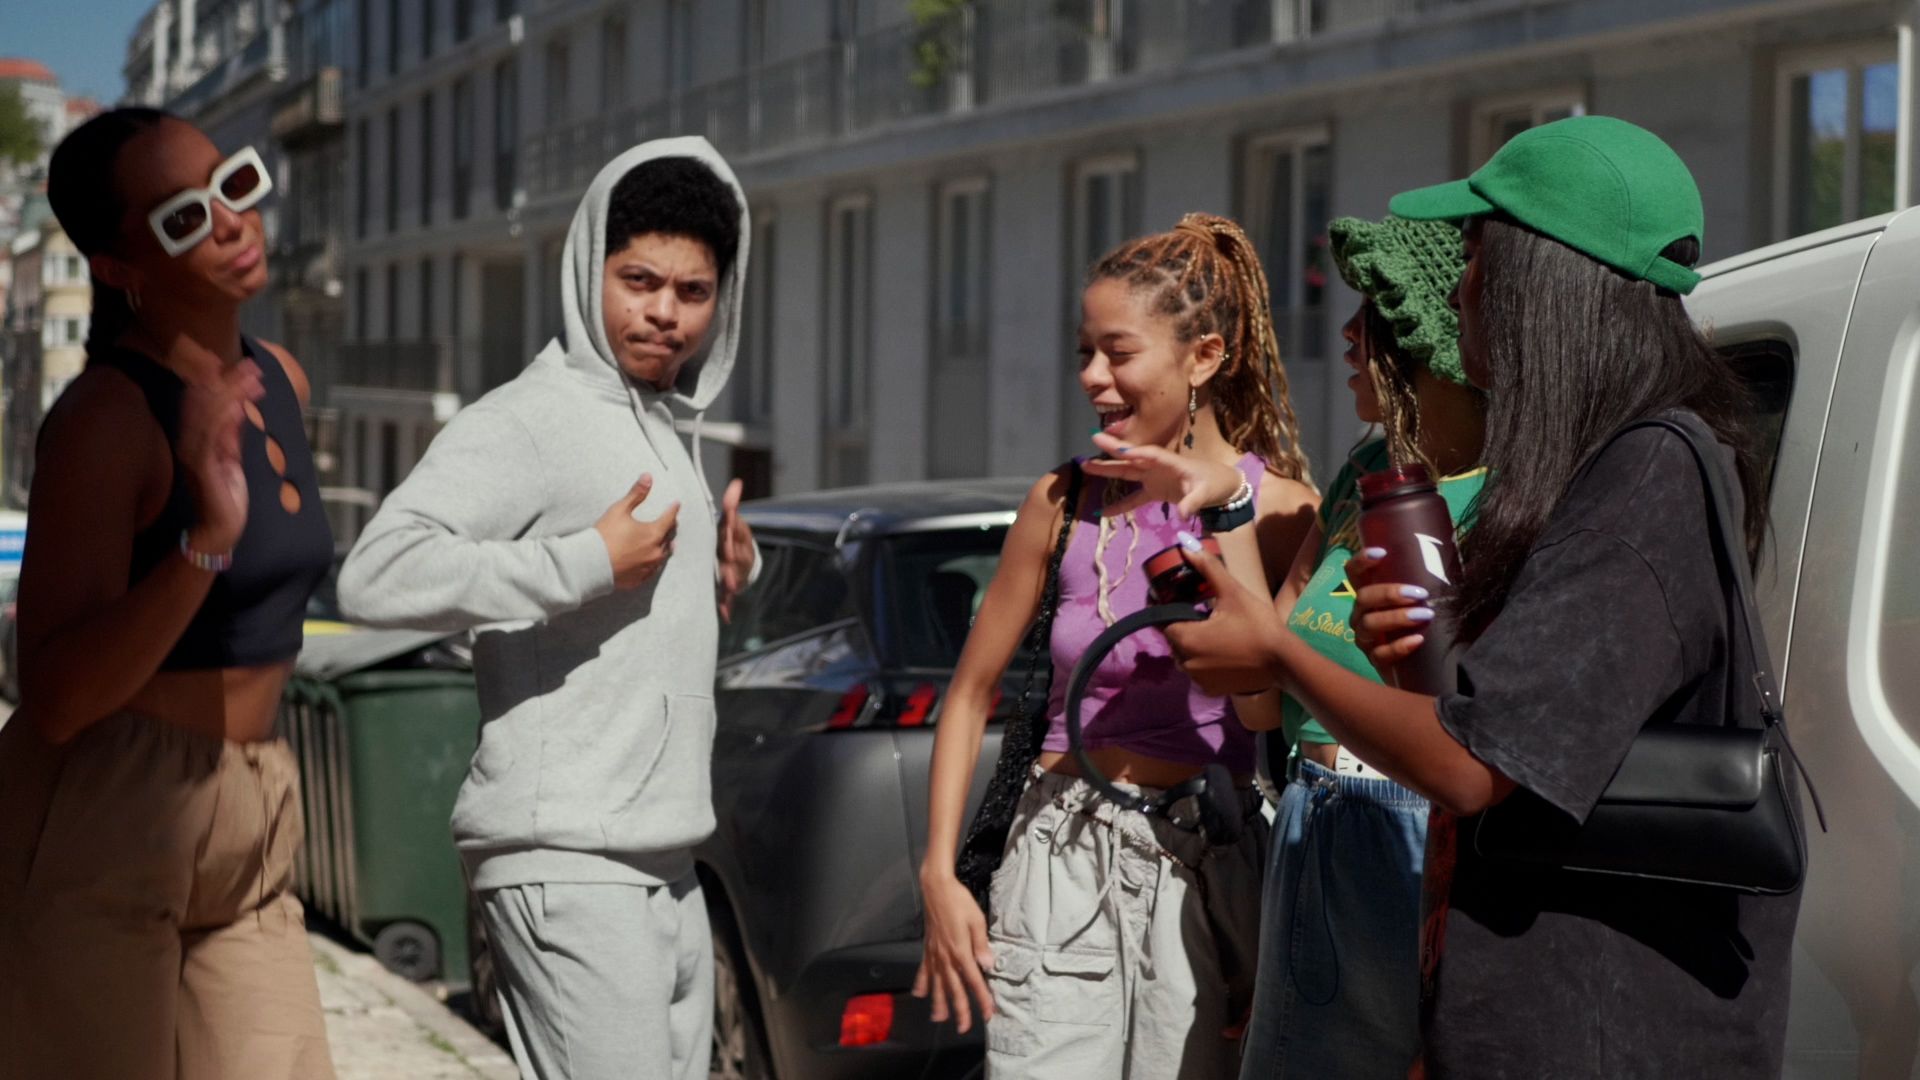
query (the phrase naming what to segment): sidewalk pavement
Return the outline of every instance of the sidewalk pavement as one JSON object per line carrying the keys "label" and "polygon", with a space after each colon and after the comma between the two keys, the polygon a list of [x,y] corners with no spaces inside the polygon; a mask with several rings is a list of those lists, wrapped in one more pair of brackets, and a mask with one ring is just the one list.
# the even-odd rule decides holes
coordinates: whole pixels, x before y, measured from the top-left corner
{"label": "sidewalk pavement", "polygon": [[518,1074],[509,1054],[472,1027],[422,987],[387,971],[371,955],[353,951],[320,933],[309,933],[337,1080],[517,1080]]}

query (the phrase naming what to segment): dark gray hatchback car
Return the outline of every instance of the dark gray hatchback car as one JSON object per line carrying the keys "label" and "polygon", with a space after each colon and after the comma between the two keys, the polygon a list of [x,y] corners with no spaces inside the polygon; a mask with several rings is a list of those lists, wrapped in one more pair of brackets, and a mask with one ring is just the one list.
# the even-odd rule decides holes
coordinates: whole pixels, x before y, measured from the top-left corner
{"label": "dark gray hatchback car", "polygon": [[[714,925],[718,961],[714,1077],[816,1078],[965,1076],[979,1072],[982,1054],[978,1031],[965,1038],[928,1020],[928,1006],[907,995],[918,964],[923,928],[916,873],[923,853],[933,730],[955,662],[1028,482],[995,480],[876,486],[758,501],[744,508],[763,552],[763,574],[722,631],[713,776],[718,830],[696,853]],[[1012,709],[1030,660],[1023,655],[1010,665],[982,751],[972,797],[976,801],[998,753],[1001,721]],[[1044,671],[1034,697],[1044,701]]]}

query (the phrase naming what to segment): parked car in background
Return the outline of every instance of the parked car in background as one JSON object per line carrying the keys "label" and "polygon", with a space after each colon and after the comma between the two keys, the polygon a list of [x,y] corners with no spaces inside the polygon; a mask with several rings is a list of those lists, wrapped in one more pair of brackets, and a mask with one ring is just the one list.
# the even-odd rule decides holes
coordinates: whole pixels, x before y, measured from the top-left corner
{"label": "parked car in background", "polygon": [[[966,1038],[928,1021],[928,1003],[907,996],[920,959],[923,926],[917,875],[925,844],[931,750],[944,692],[1029,480],[997,480],[868,487],[759,501],[745,508],[765,559],[761,577],[722,629],[713,774],[718,831],[695,854],[714,924],[717,967],[715,1076],[806,1078],[957,1076],[977,1071],[982,1055],[978,1028]],[[1014,708],[1030,657],[1011,663],[993,714],[1000,721]],[[990,723],[972,791],[976,802],[998,755],[1000,725]],[[1035,705],[1045,701],[1044,671],[1035,689]]]}
{"label": "parked car in background", "polygon": [[1805,236],[1708,266],[1688,306],[1759,392],[1765,448],[1771,457],[1770,534],[1756,577],[1765,626],[1783,684],[1792,737],[1824,802],[1830,832],[1814,829],[1795,951],[1785,1074],[1788,1078],[1905,1077],[1920,1071],[1920,998],[1913,979],[1920,964],[1920,662],[1920,443],[1920,210],[1908,210]]}

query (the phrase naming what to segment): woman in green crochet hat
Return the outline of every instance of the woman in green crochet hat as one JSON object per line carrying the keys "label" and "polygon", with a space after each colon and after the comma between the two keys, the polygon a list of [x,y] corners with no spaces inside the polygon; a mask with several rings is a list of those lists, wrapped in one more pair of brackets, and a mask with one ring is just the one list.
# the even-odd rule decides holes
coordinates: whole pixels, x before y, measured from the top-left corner
{"label": "woman in green crochet hat", "polygon": [[[1419,897],[1428,811],[1426,800],[1345,751],[1293,698],[1285,698],[1282,729],[1261,735],[1262,786],[1279,800],[1265,881],[1255,1005],[1243,1058],[1242,1078],[1394,1076],[1417,1054]],[[1379,678],[1349,628],[1354,592],[1344,568],[1357,549],[1358,475],[1394,464],[1423,464],[1436,478],[1456,522],[1469,512],[1485,474],[1478,466],[1484,425],[1484,394],[1467,383],[1458,346],[1458,320],[1448,301],[1466,260],[1458,228],[1390,217],[1378,222],[1343,217],[1329,226],[1332,255],[1345,281],[1363,300],[1343,329],[1356,414],[1385,433],[1361,443],[1332,484],[1277,602],[1294,634],[1316,651],[1361,677]]]}
{"label": "woman in green crochet hat", "polygon": [[[1765,483],[1745,427],[1752,414],[1738,376],[1695,327],[1680,298],[1701,280],[1702,202],[1688,167],[1657,135],[1618,119],[1587,115],[1520,133],[1469,179],[1398,196],[1389,207],[1403,218],[1464,221],[1468,261],[1458,292],[1465,371],[1490,393],[1483,460],[1490,470],[1463,547],[1456,689],[1436,697],[1363,680],[1290,634],[1269,600],[1237,586],[1212,556],[1188,556],[1220,593],[1209,619],[1166,629],[1187,673],[1209,693],[1280,686],[1353,752],[1432,801],[1422,920],[1423,1066],[1428,1077],[1778,1077],[1782,1071],[1797,892],[1753,893],[1768,864],[1748,847],[1701,844],[1710,829],[1676,824],[1719,793],[1676,770],[1659,813],[1637,819],[1645,847],[1611,846],[1600,864],[1581,845],[1603,845],[1586,827],[1644,794],[1612,790],[1631,749],[1642,764],[1675,760],[1640,735],[1651,724],[1757,727],[1763,705],[1765,642],[1750,642],[1726,577],[1756,556],[1765,533]],[[1423,643],[1437,615],[1420,587],[1367,579],[1388,552],[1369,548],[1347,568],[1362,586],[1351,623],[1373,660],[1390,667]],[[1722,536],[1707,479],[1736,507]]]}

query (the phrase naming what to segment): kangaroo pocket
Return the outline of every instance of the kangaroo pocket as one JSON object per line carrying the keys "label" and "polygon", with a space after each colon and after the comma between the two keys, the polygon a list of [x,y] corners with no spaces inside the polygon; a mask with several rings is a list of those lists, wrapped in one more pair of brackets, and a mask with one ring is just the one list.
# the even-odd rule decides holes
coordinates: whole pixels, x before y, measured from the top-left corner
{"label": "kangaroo pocket", "polygon": [[621,745],[619,766],[608,791],[607,810],[600,822],[606,850],[619,852],[669,850],[693,846],[713,832],[711,762],[715,725],[714,698],[705,694],[665,694],[654,700],[652,722],[633,732],[632,740]]}

